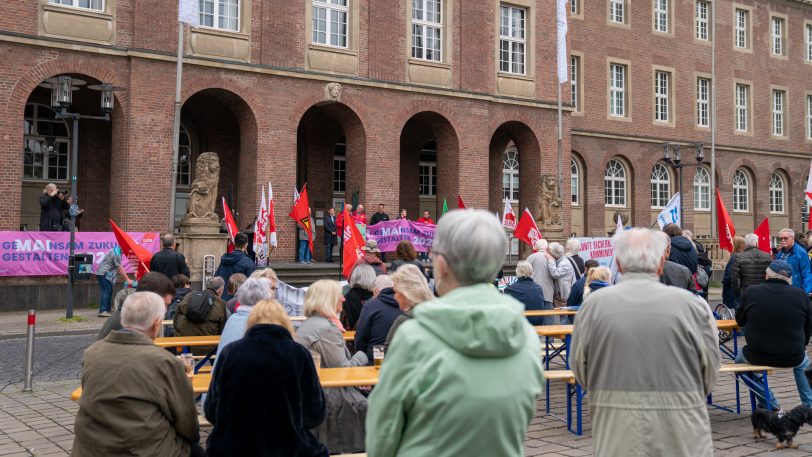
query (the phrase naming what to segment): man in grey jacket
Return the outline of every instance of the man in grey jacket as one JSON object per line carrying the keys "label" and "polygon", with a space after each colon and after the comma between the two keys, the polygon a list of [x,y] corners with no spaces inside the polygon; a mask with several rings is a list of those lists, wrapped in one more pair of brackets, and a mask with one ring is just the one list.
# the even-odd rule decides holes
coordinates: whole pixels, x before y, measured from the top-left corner
{"label": "man in grey jacket", "polygon": [[658,276],[662,273],[666,250],[666,238],[648,229],[634,228],[615,236],[615,252],[618,268],[623,274],[621,282],[589,296],[579,310],[572,339],[573,370],[576,380],[589,391],[595,456],[664,455],[675,457],[712,457],[713,447],[706,398],[716,381],[720,364],[716,324],[706,302],[695,294],[659,283]]}
{"label": "man in grey jacket", "polygon": [[[694,285],[693,274],[685,266],[668,260],[664,264],[662,273],[660,277],[660,282],[667,285],[682,288],[695,294],[696,290]],[[666,251],[666,259],[667,259],[670,254],[670,241],[667,236],[662,232],[658,232],[663,239],[668,241]]]}
{"label": "man in grey jacket", "polygon": [[[532,265],[533,273],[532,278],[542,289],[544,297],[544,309],[553,309],[553,299],[555,292],[555,282],[549,271],[547,254],[548,242],[544,239],[540,239],[535,242],[534,247],[535,252],[525,259]],[[553,322],[552,317],[543,317],[543,325],[547,325]]]}

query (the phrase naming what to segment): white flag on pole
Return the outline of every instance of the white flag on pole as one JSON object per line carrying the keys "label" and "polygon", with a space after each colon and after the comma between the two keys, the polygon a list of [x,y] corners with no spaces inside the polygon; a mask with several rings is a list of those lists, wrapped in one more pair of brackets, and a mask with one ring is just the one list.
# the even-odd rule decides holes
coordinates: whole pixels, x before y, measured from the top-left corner
{"label": "white flag on pole", "polygon": [[505,199],[505,205],[504,209],[502,222],[502,226],[507,229],[514,230],[516,227],[517,221],[511,205],[509,201]]}
{"label": "white flag on pole", "polygon": [[200,25],[199,20],[200,12],[199,7],[200,3],[199,0],[179,0],[179,6],[178,21],[196,27]]}
{"label": "white flag on pole", "polygon": [[666,225],[673,223],[682,226],[681,217],[679,211],[681,196],[678,191],[669,201],[666,206],[658,216],[657,220],[660,230]]}
{"label": "white flag on pole", "polygon": [[[806,198],[808,202],[812,202],[812,175],[809,175],[806,186],[805,192]],[[810,165],[810,173],[812,173],[812,162]]]}
{"label": "white flag on pole", "polygon": [[568,75],[570,67],[569,62],[569,57],[567,51],[567,35],[568,31],[567,12],[567,0],[557,0],[557,64],[558,80],[559,84],[563,83],[568,81]]}
{"label": "white flag on pole", "polygon": [[261,203],[255,224],[254,231],[254,242],[253,247],[256,257],[256,264],[259,266],[267,266],[268,258],[267,238],[268,216],[268,208],[266,204],[264,185],[261,191]]}

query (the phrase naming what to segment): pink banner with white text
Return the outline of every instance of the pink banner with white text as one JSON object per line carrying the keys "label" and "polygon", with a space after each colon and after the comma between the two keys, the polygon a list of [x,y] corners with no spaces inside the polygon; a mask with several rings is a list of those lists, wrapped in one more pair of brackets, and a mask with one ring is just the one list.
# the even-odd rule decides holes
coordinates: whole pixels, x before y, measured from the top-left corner
{"label": "pink banner with white text", "polygon": [[[70,242],[70,232],[42,232],[30,231],[22,232],[0,231],[0,276],[22,276],[67,275]],[[112,232],[77,232],[74,237],[75,253],[92,253],[94,261],[93,270],[95,272],[105,254],[118,244]],[[160,249],[160,234],[153,232],[127,232],[135,241],[153,253]],[[121,262],[127,272],[134,272],[126,256]]]}
{"label": "pink banner with white text", "polygon": [[384,252],[394,252],[401,241],[406,240],[410,241],[417,252],[429,252],[432,246],[435,234],[435,226],[402,219],[398,219],[390,221],[380,222],[374,225],[366,227],[366,233],[365,238],[375,240],[378,244],[379,249]]}

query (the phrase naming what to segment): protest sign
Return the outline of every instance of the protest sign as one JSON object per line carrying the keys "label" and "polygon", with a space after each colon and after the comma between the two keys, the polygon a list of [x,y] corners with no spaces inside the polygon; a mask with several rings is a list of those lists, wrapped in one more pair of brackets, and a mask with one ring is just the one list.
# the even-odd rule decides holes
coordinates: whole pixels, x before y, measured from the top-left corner
{"label": "protest sign", "polygon": [[601,266],[609,267],[614,256],[614,247],[612,238],[604,237],[596,237],[592,238],[588,237],[582,238],[574,238],[581,243],[581,250],[579,254],[585,261],[591,259],[598,261]]}
{"label": "protest sign", "polygon": [[397,246],[400,241],[407,240],[412,243],[416,251],[421,252],[429,252],[432,246],[435,234],[435,226],[430,224],[426,224],[401,219],[381,222],[366,227],[366,239],[374,239],[378,244],[379,249],[384,252],[392,252],[396,250]]}

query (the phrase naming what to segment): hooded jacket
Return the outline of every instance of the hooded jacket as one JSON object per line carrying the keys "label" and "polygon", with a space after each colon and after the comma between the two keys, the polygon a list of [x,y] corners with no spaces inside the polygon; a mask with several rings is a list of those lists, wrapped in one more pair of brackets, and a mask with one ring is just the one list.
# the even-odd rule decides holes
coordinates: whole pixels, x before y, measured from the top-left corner
{"label": "hooded jacket", "polygon": [[[232,274],[237,273],[242,273],[249,277],[255,271],[256,267],[254,263],[244,251],[237,250],[224,254],[221,258],[220,263],[214,276],[220,276],[224,281],[227,285]],[[225,289],[222,295],[222,300],[227,301],[234,297]]]}
{"label": "hooded jacket", "polygon": [[523,315],[523,306],[514,299],[500,293],[487,283],[457,288],[440,298],[414,307],[415,318],[402,324],[395,335],[381,369],[379,383],[370,395],[367,419],[367,454],[375,457],[452,456],[522,456],[525,434],[535,412],[537,395],[543,392],[543,382],[539,338]]}
{"label": "hooded jacket", "polygon": [[698,261],[698,256],[697,251],[693,243],[687,238],[681,235],[671,238],[671,250],[668,260],[675,262],[684,266],[690,271],[692,275],[697,271]]}
{"label": "hooded jacket", "polygon": [[[504,293],[514,298],[525,306],[525,310],[543,310],[545,297],[541,288],[531,277],[519,277],[516,282],[506,287]],[[544,317],[528,317],[528,321],[533,325],[544,325]]]}
{"label": "hooded jacket", "polygon": [[366,352],[369,364],[373,363],[373,346],[384,344],[390,329],[395,319],[403,313],[394,297],[394,288],[384,288],[377,297],[370,300],[363,306],[357,322],[354,346],[357,351]]}

